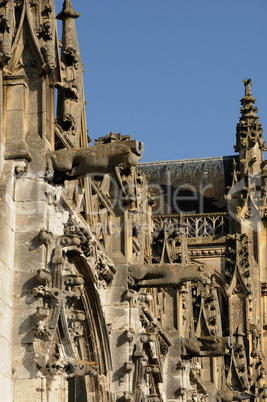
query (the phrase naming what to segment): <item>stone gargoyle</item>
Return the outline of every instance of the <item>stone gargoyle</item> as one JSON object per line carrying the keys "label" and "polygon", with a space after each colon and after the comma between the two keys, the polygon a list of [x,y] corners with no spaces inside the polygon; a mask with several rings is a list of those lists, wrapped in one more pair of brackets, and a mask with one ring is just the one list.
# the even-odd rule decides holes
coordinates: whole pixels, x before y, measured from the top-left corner
{"label": "stone gargoyle", "polygon": [[50,364],[44,360],[44,354],[40,355],[41,358],[36,361],[38,365],[41,369],[43,373],[51,377],[55,376],[60,374],[69,379],[83,377],[87,375],[92,376],[97,376],[98,366],[96,362],[86,361],[79,361],[74,358],[67,357],[63,358],[61,357],[57,360]]}
{"label": "stone gargoyle", "polygon": [[74,359],[68,358],[70,359],[67,359],[68,364],[66,372],[69,379],[70,378],[74,378],[83,377],[86,375],[96,376],[97,374],[98,367],[96,362],[78,361]]}
{"label": "stone gargoyle", "polygon": [[236,391],[228,390],[221,390],[223,391],[218,391],[217,394],[216,401],[219,402],[225,402],[240,401],[247,400],[256,399],[256,396],[248,393],[244,393]]}
{"label": "stone gargoyle", "polygon": [[135,140],[124,140],[87,147],[79,148],[65,148],[52,152],[47,152],[47,169],[46,178],[49,180],[53,180],[55,170],[56,171],[64,175],[64,178],[74,178],[84,176],[88,174],[94,175],[101,174],[105,174],[113,171],[116,166],[121,165],[126,169],[137,165],[141,158],[144,150],[144,144]]}
{"label": "stone gargoyle", "polygon": [[181,338],[181,354],[182,358],[189,359],[193,357],[213,357],[224,356],[229,352],[233,345],[232,338],[228,337],[206,336],[207,337],[189,338]]}
{"label": "stone gargoyle", "polygon": [[210,283],[210,277],[214,274],[214,270],[211,266],[196,264],[198,263],[181,264],[159,263],[157,264],[129,265],[129,274],[134,280],[137,286],[144,287],[175,287],[185,282],[192,281],[200,281],[203,283]]}

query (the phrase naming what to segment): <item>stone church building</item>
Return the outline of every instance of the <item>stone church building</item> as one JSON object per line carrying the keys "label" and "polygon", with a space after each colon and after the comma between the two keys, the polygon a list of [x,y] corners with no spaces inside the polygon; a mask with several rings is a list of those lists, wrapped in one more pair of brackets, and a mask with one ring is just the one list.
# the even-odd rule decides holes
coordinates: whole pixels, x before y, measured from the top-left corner
{"label": "stone church building", "polygon": [[198,402],[267,401],[266,369],[267,345],[267,165],[263,157],[266,146],[251,90],[251,80],[245,80],[239,120],[236,130],[235,155],[203,159],[140,163],[144,148],[141,138],[110,132],[88,146],[83,87],[83,69],[74,22],[79,16],[69,0],[65,0],[61,12],[56,16],[62,27],[62,40],[58,40],[54,0],[0,0],[0,326],[0,400],[4,402],[168,402],[193,401]]}

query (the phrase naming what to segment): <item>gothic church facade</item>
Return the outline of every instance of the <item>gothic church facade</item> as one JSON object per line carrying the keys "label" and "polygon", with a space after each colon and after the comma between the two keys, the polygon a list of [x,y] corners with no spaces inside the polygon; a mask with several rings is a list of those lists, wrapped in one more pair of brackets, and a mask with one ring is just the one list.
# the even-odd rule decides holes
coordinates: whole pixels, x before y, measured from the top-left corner
{"label": "gothic church facade", "polygon": [[83,69],[74,22],[79,16],[69,0],[65,0],[57,19],[62,22],[62,44],[58,39],[54,0],[0,0],[0,325],[0,391],[2,401],[97,402],[159,402],[164,401],[227,402],[244,400],[262,402],[267,400],[266,372],[267,338],[267,165],[263,157],[266,146],[251,90],[251,80],[244,80],[245,93],[241,101],[241,114],[237,125],[235,155],[216,158],[148,163],[140,162],[144,149],[141,139],[111,132],[88,146],[83,87]]}

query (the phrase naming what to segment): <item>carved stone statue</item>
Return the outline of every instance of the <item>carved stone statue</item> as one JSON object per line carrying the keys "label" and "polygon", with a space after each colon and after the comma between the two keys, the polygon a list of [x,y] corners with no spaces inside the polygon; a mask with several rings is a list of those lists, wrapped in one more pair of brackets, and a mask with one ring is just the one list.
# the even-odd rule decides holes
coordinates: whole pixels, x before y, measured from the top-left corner
{"label": "carved stone statue", "polygon": [[175,287],[179,285],[184,282],[193,281],[200,281],[203,283],[209,283],[209,281],[214,272],[213,268],[209,266],[200,265],[195,263],[185,264],[175,264],[163,263],[161,264],[155,264],[133,265],[129,265],[129,273],[136,282],[137,285],[143,287]]}
{"label": "carved stone statue", "polygon": [[125,168],[137,165],[143,155],[144,146],[142,142],[127,140],[128,141],[115,142],[106,144],[102,144],[89,147],[70,149],[62,149],[52,152],[47,153],[47,180],[52,179],[54,175],[54,170],[65,173],[66,177],[73,177],[84,176],[87,174],[105,174],[111,172],[116,166],[121,165]]}

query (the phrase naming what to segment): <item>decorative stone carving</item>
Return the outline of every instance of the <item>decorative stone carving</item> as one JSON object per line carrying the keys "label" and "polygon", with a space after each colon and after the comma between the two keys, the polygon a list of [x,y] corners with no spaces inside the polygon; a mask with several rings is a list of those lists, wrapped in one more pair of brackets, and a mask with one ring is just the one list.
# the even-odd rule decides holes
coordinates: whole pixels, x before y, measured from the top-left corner
{"label": "decorative stone carving", "polygon": [[77,361],[73,358],[62,358],[57,360],[50,364],[46,364],[46,370],[48,378],[52,378],[56,375],[62,375],[68,379],[75,378],[83,377],[87,375],[95,376],[97,372],[97,366],[95,362]]}
{"label": "decorative stone carving", "polygon": [[147,397],[147,401],[150,402],[160,402],[161,400],[159,396],[155,395],[148,395]]}
{"label": "decorative stone carving", "polygon": [[22,160],[16,160],[15,165],[15,170],[17,174],[21,174],[25,173],[28,167],[28,163],[26,159]]}
{"label": "decorative stone carving", "polygon": [[208,266],[202,266],[198,264],[193,263],[184,265],[182,264],[169,264],[156,264],[134,265],[129,266],[129,273],[135,280],[137,285],[141,287],[175,287],[185,282],[190,281],[200,281],[204,283],[209,283],[210,279],[214,272],[213,268]]}
{"label": "decorative stone carving", "polygon": [[35,6],[39,5],[39,0],[31,0],[30,3],[31,6]]}
{"label": "decorative stone carving", "polygon": [[9,33],[10,31],[10,24],[8,20],[5,15],[0,15],[0,33],[2,34],[6,32]]}
{"label": "decorative stone carving", "polygon": [[[11,389],[16,400],[43,400],[96,400],[100,402],[129,401],[185,401],[205,402],[256,399],[261,402],[267,399],[264,352],[266,348],[267,309],[266,266],[267,164],[263,160],[262,151],[266,149],[251,92],[251,81],[246,79],[240,119],[237,129],[237,148],[239,155],[233,159],[233,184],[228,199],[230,207],[228,212],[217,178],[227,181],[230,174],[229,158],[224,158],[221,164],[189,161],[173,175],[161,179],[153,169],[135,168],[143,153],[143,144],[123,135],[111,133],[97,140],[93,147],[86,147],[88,140],[84,112],[83,69],[74,23],[79,14],[73,10],[70,0],[65,0],[59,18],[63,23],[61,63],[59,59],[55,22],[55,5],[53,0],[0,1],[0,63],[3,67],[1,153],[0,202],[2,309],[3,323],[0,327],[0,339],[5,348],[0,373],[2,390]],[[185,175],[204,191],[202,179],[216,186],[215,194],[207,185],[204,214],[151,215],[153,196],[147,199],[149,192],[144,171],[152,173],[151,184],[158,184],[174,195],[176,183],[185,184]],[[53,109],[55,87],[58,91],[56,124]],[[209,168],[201,174],[190,169],[203,164]],[[161,170],[168,171],[178,165],[167,162]],[[44,178],[46,151],[48,172]],[[113,185],[121,195],[117,202]],[[119,234],[112,232],[117,224]],[[233,337],[233,348],[228,340]],[[214,268],[206,266],[208,260]],[[97,378],[84,378],[87,374]]]}
{"label": "decorative stone carving", "polygon": [[185,339],[181,338],[181,356],[184,358],[190,358],[198,356],[199,357],[204,357],[211,356],[209,357],[223,356],[227,354],[231,349],[233,345],[232,338],[228,337],[221,338],[216,336],[209,336],[205,337],[193,338]]}
{"label": "decorative stone carving", "polygon": [[11,52],[12,36],[13,24],[11,23],[9,15],[7,9],[7,5],[5,8],[0,10],[4,13],[0,15],[0,63],[3,67],[4,66],[8,63],[12,56]]}
{"label": "decorative stone carving", "polygon": [[56,69],[57,65],[56,63],[55,52],[51,45],[47,44],[41,48],[44,59],[46,63],[47,64],[43,65],[43,71],[47,74]]}
{"label": "decorative stone carving", "polygon": [[87,260],[89,264],[95,271],[97,281],[105,281],[107,285],[110,285],[117,271],[113,262],[104,251],[102,246],[97,241],[92,233],[83,231],[78,226],[72,219],[70,219],[65,226],[65,232],[68,236],[72,235],[79,239],[80,248],[83,254]]}
{"label": "decorative stone carving", "polygon": [[[64,131],[65,132],[70,135],[75,135],[76,133],[76,129],[75,120],[73,116],[69,113],[64,113],[59,121],[60,125]],[[59,89],[59,85],[57,85],[58,87]]]}
{"label": "decorative stone carving", "polygon": [[263,139],[262,128],[257,115],[257,109],[254,105],[255,101],[251,94],[250,86],[252,85],[250,80],[244,80],[245,88],[245,95],[241,100],[241,116],[236,131],[236,144],[235,149],[239,154],[239,171],[234,165],[233,178],[233,182],[230,190],[227,196],[230,208],[232,214],[236,215],[236,218],[244,223],[245,221],[247,226],[253,226],[255,230],[262,214],[264,216],[264,202],[262,206],[262,192],[261,169],[263,161],[263,150],[267,147]]}
{"label": "decorative stone carving", "polygon": [[253,105],[255,100],[252,96],[250,86],[252,86],[251,79],[247,80],[243,80],[245,87],[245,95],[241,102],[242,107],[241,110],[242,115],[240,119],[240,123],[237,126],[237,143],[236,150],[239,150],[239,145],[246,147],[250,147],[255,145],[258,140],[260,147],[264,146],[263,140],[262,129],[261,125],[258,121],[258,118],[255,113],[259,110]]}
{"label": "decorative stone carving", "polygon": [[227,238],[226,261],[226,265],[225,274],[228,280],[232,280],[233,276],[235,275],[237,270],[240,274],[242,278],[242,282],[249,292],[251,284],[251,264],[249,252],[249,241],[247,233],[241,235],[238,234],[234,235],[228,235]]}
{"label": "decorative stone carving", "polygon": [[94,362],[79,361],[75,361],[75,359],[66,359],[67,367],[67,377],[70,378],[79,377],[83,377],[86,375],[90,375],[95,376],[97,372],[97,364]]}
{"label": "decorative stone carving", "polygon": [[71,46],[64,49],[63,52],[65,56],[65,62],[67,66],[73,66],[76,70],[77,68],[77,64],[79,60],[77,56],[76,55],[76,50],[72,47]]}
{"label": "decorative stone carving", "polygon": [[133,290],[130,290],[125,293],[124,298],[130,302],[130,306],[132,307],[136,307],[139,306],[143,303],[153,300],[152,294],[148,293],[137,292]]}
{"label": "decorative stone carving", "polygon": [[142,157],[142,153],[140,153],[140,146],[138,141],[125,141],[118,143],[113,143],[77,149],[63,149],[53,152],[47,153],[47,159],[48,169],[47,178],[52,179],[54,175],[54,170],[65,174],[65,178],[72,178],[89,174],[101,174],[111,172],[117,165],[122,164],[126,168],[136,165]]}
{"label": "decorative stone carving", "polygon": [[52,6],[50,4],[46,4],[44,9],[43,13],[49,16],[52,12]]}
{"label": "decorative stone carving", "polygon": [[217,402],[226,402],[239,401],[251,399],[255,399],[256,398],[255,395],[251,394],[248,394],[236,391],[227,390],[217,391]]}
{"label": "decorative stone carving", "polygon": [[1,66],[5,66],[7,64],[11,57],[11,53],[7,53],[3,52],[0,51],[0,64]]}
{"label": "decorative stone carving", "polygon": [[[67,98],[71,100],[76,101],[78,100],[78,93],[77,86],[71,83],[58,82],[54,84],[55,88],[64,90]],[[66,126],[66,129],[68,125],[66,121],[64,121],[64,119],[66,120],[67,116],[63,117],[61,124],[62,128],[65,129]],[[72,131],[72,134],[75,134],[74,130],[75,129],[75,125],[73,120],[70,125],[74,127],[74,129],[68,130],[64,130],[66,131]]]}
{"label": "decorative stone carving", "polygon": [[146,365],[148,366],[144,366],[144,374],[159,374],[160,370],[159,366],[155,365]]}
{"label": "decorative stone carving", "polygon": [[124,334],[124,336],[127,342],[128,341],[129,343],[133,341],[135,332],[134,331],[133,329],[128,329],[130,330],[126,330]]}
{"label": "decorative stone carving", "polygon": [[171,221],[171,219],[166,219],[163,223],[159,222],[163,227],[157,229],[156,220],[154,221],[154,225],[155,229],[152,233],[152,262],[155,263],[159,262],[176,263],[180,263],[184,264],[189,263],[189,256],[188,252],[186,236],[185,232],[186,228],[179,222]]}
{"label": "decorative stone carving", "polygon": [[124,391],[123,401],[128,402],[132,402],[133,400],[133,394],[130,392]]}
{"label": "decorative stone carving", "polygon": [[133,362],[125,362],[124,367],[125,374],[126,373],[128,374],[133,371],[135,366],[134,366]]}
{"label": "decorative stone carving", "polygon": [[44,23],[39,25],[40,26],[36,27],[36,34],[39,38],[41,37],[45,39],[46,40],[51,40],[52,38],[52,36],[51,23],[48,21]]}
{"label": "decorative stone carving", "polygon": [[[33,343],[35,354],[35,360],[43,374],[49,377],[60,374],[68,378],[81,377],[88,375],[96,375],[97,366],[95,362],[79,361],[79,352],[75,344],[76,339],[83,336],[84,332],[82,324],[86,319],[85,311],[75,308],[76,302],[81,299],[82,289],[84,282],[82,275],[72,272],[68,272],[67,263],[64,249],[68,247],[80,247],[80,237],[73,235],[65,235],[54,238],[52,234],[44,230],[40,232],[40,238],[48,245],[54,245],[54,250],[52,260],[52,271],[44,269],[38,270],[36,278],[40,285],[32,289],[32,297],[43,299],[43,307],[37,307],[36,318],[37,322],[33,329]],[[68,355],[64,356],[59,353],[57,357],[52,357],[53,349],[57,336],[57,329],[59,325],[61,329],[62,342]]]}

